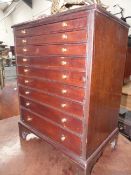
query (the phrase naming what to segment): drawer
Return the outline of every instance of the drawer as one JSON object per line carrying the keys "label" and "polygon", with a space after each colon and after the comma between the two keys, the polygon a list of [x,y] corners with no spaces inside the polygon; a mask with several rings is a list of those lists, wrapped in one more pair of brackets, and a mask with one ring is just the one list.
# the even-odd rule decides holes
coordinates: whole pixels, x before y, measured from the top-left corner
{"label": "drawer", "polygon": [[60,70],[41,69],[37,68],[30,67],[18,66],[17,69],[18,67],[17,72],[18,70],[18,75],[22,75],[26,76],[35,77],[57,81],[61,82],[65,84],[69,84],[77,86],[83,87],[85,83],[85,73],[83,72],[74,71]]}
{"label": "drawer", "polygon": [[72,99],[78,101],[83,101],[84,97],[84,89],[82,88],[66,85],[60,83],[48,81],[46,80],[40,80],[35,78],[31,78],[21,77],[19,75],[18,79],[18,83],[19,85],[23,85],[30,88],[34,88],[39,90],[44,91],[48,93],[50,93],[61,96]]}
{"label": "drawer", "polygon": [[85,69],[85,59],[87,58],[83,57],[74,57],[76,58],[68,57],[49,56],[45,57],[26,57],[18,56],[17,59],[17,64],[20,65],[29,65],[43,67],[41,68],[46,67],[46,68],[49,67],[49,68],[56,67],[60,67],[64,69]]}
{"label": "drawer", "polygon": [[[29,110],[38,114],[42,116],[43,116],[43,117],[55,122],[56,123],[60,125],[64,128],[71,130],[77,133],[82,134],[82,121],[76,118],[70,116],[57,110],[55,110],[51,108],[37,103],[30,100],[31,101],[27,101],[30,103],[30,107],[29,105],[28,110]],[[25,105],[27,100],[28,99],[26,99],[22,97],[20,98],[21,102],[21,105],[25,107],[26,107]]]}
{"label": "drawer", "polygon": [[47,35],[43,35],[24,38],[16,38],[16,46],[34,45],[39,45],[47,43],[49,44],[50,42],[50,44],[55,43],[77,43],[86,42],[87,38],[86,30],[81,30],[79,31],[68,32],[53,34]]}
{"label": "drawer", "polygon": [[51,45],[37,46],[29,45],[21,47],[16,47],[16,53],[19,57],[19,55],[26,56],[41,56],[58,55],[71,55],[82,56],[86,56],[86,44],[79,44],[75,45],[69,44],[65,44],[67,45]]}
{"label": "drawer", "polygon": [[21,110],[21,113],[22,119],[25,123],[33,128],[42,134],[43,134],[53,140],[61,144],[72,151],[79,155],[81,154],[81,139],[77,136],[72,134],[49,122],[37,116],[32,113],[25,110]]}
{"label": "drawer", "polygon": [[36,90],[32,90],[27,88],[21,87],[19,87],[19,93],[27,98],[27,100],[24,106],[27,107],[31,106],[30,105],[30,102],[29,104],[28,99],[32,99],[33,100],[41,103],[46,106],[54,107],[61,110],[62,111],[69,113],[73,115],[77,115],[79,117],[83,117],[83,105],[77,102],[70,101],[63,98],[56,97],[51,95],[49,95],[45,93],[40,92]]}
{"label": "drawer", "polygon": [[32,36],[37,35],[48,34],[53,32],[73,30],[82,28],[86,28],[87,26],[87,17],[82,18],[76,19],[66,21],[66,20],[61,22],[55,23],[45,25],[41,25],[31,28],[27,28],[27,30],[25,26],[25,29],[17,30],[15,32],[15,36],[18,37]]}

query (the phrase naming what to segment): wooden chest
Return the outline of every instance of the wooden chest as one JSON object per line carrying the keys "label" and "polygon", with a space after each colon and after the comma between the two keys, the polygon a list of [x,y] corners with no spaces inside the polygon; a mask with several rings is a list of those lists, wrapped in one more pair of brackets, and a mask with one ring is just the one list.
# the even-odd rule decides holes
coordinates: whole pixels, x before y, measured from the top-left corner
{"label": "wooden chest", "polygon": [[17,66],[18,84],[21,115],[21,119],[19,123],[20,135],[23,139],[31,132],[53,145],[67,155],[84,169],[85,175],[90,174],[90,170],[102,151],[105,145],[116,138],[118,133],[117,125],[121,94],[122,83],[124,71],[124,67],[126,55],[127,44],[128,26],[123,22],[95,5],[84,7],[55,15],[43,19],[17,25],[13,26],[14,30],[17,61]]}

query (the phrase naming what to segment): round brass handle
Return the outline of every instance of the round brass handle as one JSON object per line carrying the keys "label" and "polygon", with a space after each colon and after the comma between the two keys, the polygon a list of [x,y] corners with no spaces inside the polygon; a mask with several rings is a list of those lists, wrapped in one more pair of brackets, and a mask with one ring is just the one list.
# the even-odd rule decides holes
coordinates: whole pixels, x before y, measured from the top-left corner
{"label": "round brass handle", "polygon": [[66,22],[63,22],[62,25],[63,27],[67,27],[68,26]]}
{"label": "round brass handle", "polygon": [[25,48],[23,48],[23,52],[27,52],[27,49]]}
{"label": "round brass handle", "polygon": [[26,80],[23,82],[28,83],[29,83],[29,80]]}
{"label": "round brass handle", "polygon": [[61,137],[61,141],[64,141],[66,138],[63,134]]}
{"label": "round brass handle", "polygon": [[29,91],[25,91],[26,96],[27,95],[31,93]]}
{"label": "round brass handle", "polygon": [[30,104],[30,102],[26,102],[26,106],[29,106]]}
{"label": "round brass handle", "polygon": [[61,121],[63,123],[67,122],[67,119],[66,118],[62,118]]}
{"label": "round brass handle", "polygon": [[66,79],[67,77],[67,75],[62,75],[62,79]]}
{"label": "round brass handle", "polygon": [[59,57],[62,59],[66,58],[62,56],[63,57]]}
{"label": "round brass handle", "polygon": [[25,58],[23,58],[23,62],[27,62],[27,59]]}
{"label": "round brass handle", "polygon": [[65,39],[69,38],[68,37],[66,34],[62,34],[62,38]]}
{"label": "round brass handle", "polygon": [[21,30],[22,35],[23,34],[27,33],[26,32],[25,28],[24,30]]}
{"label": "round brass handle", "polygon": [[28,69],[24,69],[24,72],[28,72],[30,70]]}
{"label": "round brass handle", "polygon": [[65,61],[61,61],[61,65],[66,65],[68,63]]}
{"label": "round brass handle", "polygon": [[32,121],[34,119],[32,117],[28,116],[27,119],[27,121]]}
{"label": "round brass handle", "polygon": [[67,90],[66,89],[62,89],[62,94],[68,93],[67,92]]}
{"label": "round brass handle", "polygon": [[63,108],[67,106],[67,104],[61,104],[62,109]]}
{"label": "round brass handle", "polygon": [[22,43],[26,43],[27,41],[28,40],[24,39],[23,38]]}
{"label": "round brass handle", "polygon": [[86,79],[85,77],[82,78],[83,80],[84,83]]}
{"label": "round brass handle", "polygon": [[67,48],[62,48],[62,52],[67,52]]}

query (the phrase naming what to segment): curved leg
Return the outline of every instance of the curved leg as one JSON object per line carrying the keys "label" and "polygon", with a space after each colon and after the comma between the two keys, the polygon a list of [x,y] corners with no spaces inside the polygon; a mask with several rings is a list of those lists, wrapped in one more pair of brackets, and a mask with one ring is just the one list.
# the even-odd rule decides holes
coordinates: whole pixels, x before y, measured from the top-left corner
{"label": "curved leg", "polygon": [[118,134],[111,142],[111,149],[114,150],[117,148],[118,136]]}
{"label": "curved leg", "polygon": [[31,133],[31,132],[20,123],[19,124],[19,135],[22,140],[26,140],[27,135]]}

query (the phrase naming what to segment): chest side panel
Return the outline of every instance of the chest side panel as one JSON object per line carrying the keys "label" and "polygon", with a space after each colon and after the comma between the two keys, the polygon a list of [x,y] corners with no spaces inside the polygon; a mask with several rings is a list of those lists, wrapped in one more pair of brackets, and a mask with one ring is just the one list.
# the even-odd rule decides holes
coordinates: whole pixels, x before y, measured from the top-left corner
{"label": "chest side panel", "polygon": [[101,14],[103,13],[96,12],[95,17],[94,43],[94,48],[93,52],[92,65],[91,87],[90,96],[90,105],[88,123],[87,146],[87,155],[90,155],[117,127],[118,116],[119,106],[120,106],[121,90],[123,81],[124,67],[126,55],[128,29],[124,26],[119,24],[115,19],[114,21],[111,17]]}

